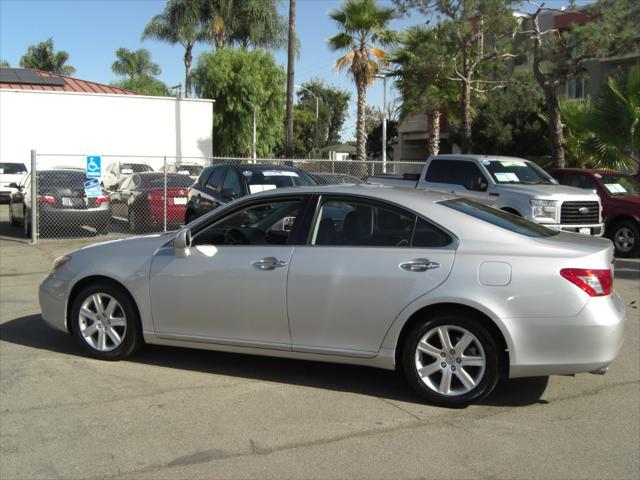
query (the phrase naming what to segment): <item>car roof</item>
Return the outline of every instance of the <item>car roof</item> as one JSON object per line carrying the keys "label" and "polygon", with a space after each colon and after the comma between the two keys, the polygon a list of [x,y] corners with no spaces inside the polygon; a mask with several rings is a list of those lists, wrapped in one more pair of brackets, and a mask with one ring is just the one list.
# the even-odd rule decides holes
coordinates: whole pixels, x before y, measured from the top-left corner
{"label": "car roof", "polygon": [[218,165],[212,165],[215,167],[219,167],[223,166],[230,167],[234,167],[243,170],[255,171],[268,170],[294,171],[301,171],[299,168],[291,166],[271,164],[220,164]]}
{"label": "car roof", "polygon": [[343,195],[347,196],[354,195],[374,199],[383,200],[405,206],[412,209],[419,209],[421,205],[424,206],[425,202],[432,203],[457,197],[441,192],[410,187],[404,187],[380,185],[364,184],[357,185],[351,184],[337,184],[335,185],[319,185],[281,188],[257,193],[251,195],[252,198],[274,195],[308,194]]}
{"label": "car roof", "polygon": [[584,173],[613,174],[630,175],[634,175],[631,173],[615,170],[599,169],[577,168],[554,168],[550,171],[557,172],[577,172]]}
{"label": "car roof", "polygon": [[524,158],[508,156],[492,155],[468,154],[439,154],[435,156],[434,155],[433,159],[449,159],[454,160],[458,159],[467,160],[476,160],[480,161],[485,160],[509,160],[511,161],[515,160],[526,161],[530,161]]}

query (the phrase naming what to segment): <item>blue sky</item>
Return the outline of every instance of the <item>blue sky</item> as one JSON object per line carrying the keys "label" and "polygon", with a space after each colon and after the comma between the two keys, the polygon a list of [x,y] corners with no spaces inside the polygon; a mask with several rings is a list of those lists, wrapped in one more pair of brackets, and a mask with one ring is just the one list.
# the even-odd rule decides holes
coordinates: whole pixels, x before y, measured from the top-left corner
{"label": "blue sky", "polygon": [[[70,55],[69,63],[77,69],[75,77],[108,84],[117,78],[111,71],[111,65],[115,58],[115,50],[121,47],[132,49],[145,48],[151,52],[153,60],[162,68],[160,79],[170,86],[184,82],[183,49],[179,46],[172,46],[156,41],[140,42],[140,35],[148,20],[163,9],[164,0],[0,0],[0,58],[9,62],[13,66],[18,66],[20,57],[26,52],[28,46],[53,37],[55,50],[66,50]],[[347,75],[335,73],[334,62],[338,55],[327,48],[325,40],[335,34],[336,28],[326,13],[340,6],[340,0],[298,0],[297,15],[297,29],[301,44],[301,54],[296,65],[295,83],[299,84],[314,77],[319,77],[326,82],[353,92],[349,118],[343,132],[344,140],[354,138],[355,112],[355,87]],[[382,84],[378,81],[368,92],[367,104],[382,106]],[[393,21],[391,28],[400,29],[426,21],[422,16],[414,15]],[[276,52],[276,61],[286,67],[286,52]],[[212,48],[206,45],[200,45],[195,48],[194,57]],[[562,0],[548,0],[546,5],[558,7],[567,3]],[[287,15],[288,1],[283,0],[282,13]],[[392,99],[397,95],[390,86],[388,99]],[[378,0],[382,4],[392,6],[391,0]]]}

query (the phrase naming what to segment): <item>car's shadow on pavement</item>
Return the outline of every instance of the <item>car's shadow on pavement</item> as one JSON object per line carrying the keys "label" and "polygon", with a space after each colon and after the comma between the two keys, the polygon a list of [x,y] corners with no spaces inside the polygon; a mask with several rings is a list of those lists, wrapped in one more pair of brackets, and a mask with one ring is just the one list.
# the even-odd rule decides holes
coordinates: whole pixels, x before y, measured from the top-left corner
{"label": "car's shadow on pavement", "polygon": [[[365,395],[392,400],[421,403],[420,399],[410,388],[401,375],[395,372],[366,367],[267,357],[152,345],[147,345],[138,353],[125,361],[170,368],[303,386]],[[0,340],[15,344],[69,355],[86,356],[74,338],[45,325],[40,315],[31,315],[7,321],[0,325]],[[502,381],[490,396],[479,403],[492,406],[523,406],[547,402],[540,399],[548,383],[548,376]]]}

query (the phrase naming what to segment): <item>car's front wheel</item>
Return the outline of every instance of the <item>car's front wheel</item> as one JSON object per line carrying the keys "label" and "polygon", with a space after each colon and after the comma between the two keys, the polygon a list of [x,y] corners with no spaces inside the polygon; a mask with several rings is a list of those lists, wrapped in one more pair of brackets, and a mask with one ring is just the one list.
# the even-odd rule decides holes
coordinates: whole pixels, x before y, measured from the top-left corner
{"label": "car's front wheel", "polygon": [[480,400],[488,395],[495,387],[498,380],[498,354],[495,341],[483,324],[483,320],[476,316],[455,312],[437,314],[415,326],[405,338],[402,354],[402,364],[405,376],[413,388],[426,400],[431,403],[449,407],[460,407]]}
{"label": "car's front wheel", "polygon": [[106,360],[119,360],[127,357],[137,350],[143,342],[141,334],[139,316],[131,298],[122,288],[107,282],[98,282],[83,289],[75,298],[72,305],[71,316],[74,334],[85,351],[95,358]]}
{"label": "car's front wheel", "polygon": [[640,229],[637,223],[631,220],[625,220],[615,224],[612,230],[611,237],[614,244],[616,255],[622,257],[636,257],[640,252]]}

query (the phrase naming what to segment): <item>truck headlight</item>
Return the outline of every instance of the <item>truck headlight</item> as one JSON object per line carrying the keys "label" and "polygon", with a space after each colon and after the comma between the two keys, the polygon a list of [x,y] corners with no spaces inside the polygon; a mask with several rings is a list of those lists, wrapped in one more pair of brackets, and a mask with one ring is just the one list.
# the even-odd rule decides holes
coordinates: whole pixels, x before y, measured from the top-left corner
{"label": "truck headlight", "polygon": [[557,206],[557,201],[553,200],[542,200],[534,199],[529,201],[532,207],[532,216],[535,218],[546,218],[555,220],[556,216]]}

